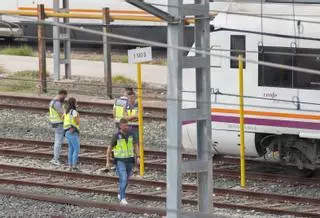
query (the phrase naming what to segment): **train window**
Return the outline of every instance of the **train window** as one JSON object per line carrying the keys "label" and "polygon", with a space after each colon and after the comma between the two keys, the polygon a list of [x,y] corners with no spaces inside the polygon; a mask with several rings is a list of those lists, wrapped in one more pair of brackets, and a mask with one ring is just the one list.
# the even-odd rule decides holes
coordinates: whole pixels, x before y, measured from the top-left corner
{"label": "train window", "polygon": [[[298,54],[295,58],[295,66],[305,68],[317,70],[320,70],[320,49],[298,49]],[[296,71],[295,73],[294,71],[294,87],[296,88],[309,89],[320,89],[320,75],[310,74]]]}
{"label": "train window", "polygon": [[[261,86],[278,87],[287,88],[310,89],[320,89],[320,76],[301,72],[270,67],[259,65],[258,85]],[[320,49],[291,48],[277,47],[263,47],[263,50],[259,46],[259,51],[264,51],[259,53],[258,57],[259,61],[263,61],[292,66],[307,68],[311,69],[320,70]]]}
{"label": "train window", "polygon": [[[236,57],[241,54],[245,59],[245,49],[246,51],[245,36],[243,35],[231,35],[230,40],[230,55],[232,56],[236,56]],[[238,61],[236,60],[230,60],[230,68],[238,68]],[[245,68],[245,62],[243,67]]]}
{"label": "train window", "polygon": [[[292,72],[293,71],[276,68],[259,65],[259,86],[283,87],[285,87],[289,88],[292,87]],[[292,53],[292,49],[290,48],[268,47],[263,47],[263,51],[258,54],[259,61],[263,61],[292,66],[292,55],[287,55]],[[262,51],[262,47],[259,47],[259,51]]]}

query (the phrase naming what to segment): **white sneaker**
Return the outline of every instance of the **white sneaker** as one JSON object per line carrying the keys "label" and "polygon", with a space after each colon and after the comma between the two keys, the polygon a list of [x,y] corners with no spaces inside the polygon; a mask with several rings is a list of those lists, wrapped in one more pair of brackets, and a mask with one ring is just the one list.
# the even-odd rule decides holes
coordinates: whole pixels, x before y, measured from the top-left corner
{"label": "white sneaker", "polygon": [[120,194],[117,195],[117,196],[120,202],[121,198],[120,200]]}
{"label": "white sneaker", "polygon": [[120,202],[121,205],[127,205],[129,203],[125,200],[127,199],[122,199]]}
{"label": "white sneaker", "polygon": [[57,160],[53,159],[49,162],[52,164],[58,166],[60,165],[60,162]]}

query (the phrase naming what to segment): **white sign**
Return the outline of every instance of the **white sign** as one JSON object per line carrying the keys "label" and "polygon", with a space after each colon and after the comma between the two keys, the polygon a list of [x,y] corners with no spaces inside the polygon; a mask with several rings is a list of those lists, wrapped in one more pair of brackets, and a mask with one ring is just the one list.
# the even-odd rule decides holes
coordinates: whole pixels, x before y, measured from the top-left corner
{"label": "white sign", "polygon": [[152,61],[152,51],[151,47],[146,47],[144,48],[140,48],[129,50],[128,51],[128,61],[130,64],[139,63],[145,62]]}

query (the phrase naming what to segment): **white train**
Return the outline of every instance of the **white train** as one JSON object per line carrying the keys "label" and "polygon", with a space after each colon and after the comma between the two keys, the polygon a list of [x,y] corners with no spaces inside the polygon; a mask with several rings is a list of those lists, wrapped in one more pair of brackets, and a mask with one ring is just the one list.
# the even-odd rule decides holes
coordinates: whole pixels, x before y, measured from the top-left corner
{"label": "white train", "polygon": [[[248,157],[260,157],[271,152],[278,152],[280,162],[285,165],[293,165],[301,169],[313,170],[320,164],[320,75],[316,75],[262,66],[250,63],[245,63],[244,76],[245,114],[245,152]],[[225,13],[219,13],[212,22],[214,28],[210,36],[212,53],[236,56],[240,54],[251,60],[272,62],[282,64],[320,70],[320,19],[318,15],[320,11],[320,4],[308,4],[264,3],[261,7],[259,3],[234,3],[226,4]],[[239,128],[238,65],[237,61],[215,57],[211,57],[212,141],[212,145],[215,155],[232,155],[239,156]],[[195,100],[195,81],[194,73],[184,71],[183,89],[188,92],[183,92],[183,99],[189,100],[183,103],[184,108],[196,107],[190,100]],[[196,123],[190,123],[183,126],[183,145],[186,150],[196,150]],[[260,17],[262,9],[264,19]],[[311,41],[304,38],[315,38]]]}

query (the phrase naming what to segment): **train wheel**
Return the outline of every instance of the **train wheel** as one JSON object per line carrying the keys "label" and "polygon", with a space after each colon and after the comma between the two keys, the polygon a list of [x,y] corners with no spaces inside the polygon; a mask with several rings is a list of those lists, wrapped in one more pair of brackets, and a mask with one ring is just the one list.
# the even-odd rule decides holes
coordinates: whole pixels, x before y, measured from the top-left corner
{"label": "train wheel", "polygon": [[306,160],[303,158],[303,154],[297,149],[291,148],[289,148],[284,151],[281,152],[280,159],[280,163],[283,167],[286,174],[293,175],[301,177],[310,177],[313,175],[314,171],[315,170],[304,168],[304,164]]}

